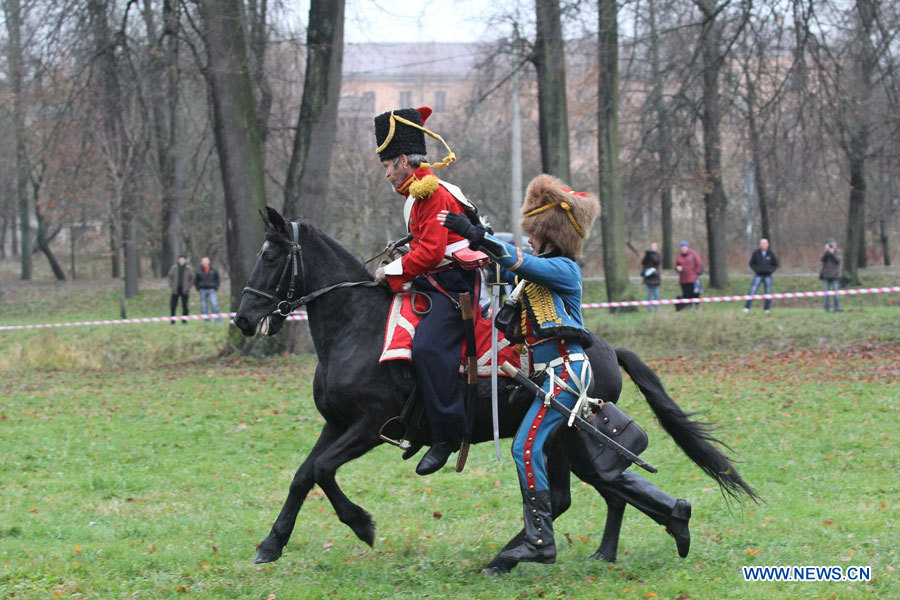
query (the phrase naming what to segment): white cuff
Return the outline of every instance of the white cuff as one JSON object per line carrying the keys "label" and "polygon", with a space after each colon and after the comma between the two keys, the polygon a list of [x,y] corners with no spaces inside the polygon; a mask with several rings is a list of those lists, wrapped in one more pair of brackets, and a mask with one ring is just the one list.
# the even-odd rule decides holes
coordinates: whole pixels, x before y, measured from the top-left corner
{"label": "white cuff", "polygon": [[385,275],[389,275],[396,276],[403,274],[402,259],[399,258],[384,266],[384,271]]}

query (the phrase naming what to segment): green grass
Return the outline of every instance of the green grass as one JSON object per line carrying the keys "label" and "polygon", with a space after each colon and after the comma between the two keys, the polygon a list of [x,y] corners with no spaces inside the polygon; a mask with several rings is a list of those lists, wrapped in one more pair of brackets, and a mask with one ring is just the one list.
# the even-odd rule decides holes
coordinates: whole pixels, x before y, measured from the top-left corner
{"label": "green grass", "polygon": [[[281,356],[263,360],[218,356],[225,330],[213,324],[109,326],[0,333],[0,597],[5,598],[369,598],[823,598],[900,598],[898,447],[896,441],[900,393],[900,313],[882,294],[882,306],[859,304],[836,316],[814,308],[778,308],[769,315],[741,313],[735,305],[709,307],[699,312],[626,313],[588,312],[591,326],[615,345],[632,347],[647,358],[681,406],[720,424],[718,435],[734,447],[741,472],[766,502],[729,509],[713,485],[659,429],[640,394],[627,382],[621,405],[647,429],[652,443],[643,456],[661,470],[649,478],[665,491],[693,502],[691,555],[682,561],[663,529],[633,509],[626,511],[617,565],[585,561],[600,543],[606,506],[593,490],[573,482],[573,507],[555,523],[560,554],[555,565],[523,565],[504,578],[486,579],[477,572],[520,527],[521,506],[508,441],[503,444],[503,462],[497,466],[490,445],[476,446],[463,475],[447,470],[422,479],[394,448],[380,448],[340,469],[338,478],[349,498],[371,512],[378,525],[375,548],[369,549],[339,521],[318,487],[309,496],[282,559],[270,565],[253,565],[254,544],[262,540],[280,509],[293,473],[315,441],[322,422],[310,399],[314,356]],[[3,295],[1,323],[117,316],[117,287],[27,284]],[[870,565],[876,581],[856,583],[745,583],[739,567],[746,565]],[[129,314],[164,315],[168,294],[149,287],[129,307]],[[25,304],[33,297],[46,302],[46,312]]]}

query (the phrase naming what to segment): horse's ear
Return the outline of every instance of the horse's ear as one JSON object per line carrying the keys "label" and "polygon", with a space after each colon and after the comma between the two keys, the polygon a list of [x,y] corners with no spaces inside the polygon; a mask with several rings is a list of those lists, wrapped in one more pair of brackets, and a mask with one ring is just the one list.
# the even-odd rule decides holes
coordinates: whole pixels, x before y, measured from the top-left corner
{"label": "horse's ear", "polygon": [[263,216],[264,222],[274,230],[286,233],[287,232],[287,228],[285,220],[279,212],[270,206],[266,206],[266,215]]}

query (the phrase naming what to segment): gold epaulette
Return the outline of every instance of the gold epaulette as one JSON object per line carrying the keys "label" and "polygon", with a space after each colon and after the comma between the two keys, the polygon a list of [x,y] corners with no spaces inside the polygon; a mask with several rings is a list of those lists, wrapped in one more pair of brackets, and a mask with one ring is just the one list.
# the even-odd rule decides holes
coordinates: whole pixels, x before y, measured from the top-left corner
{"label": "gold epaulette", "polygon": [[409,192],[415,199],[423,199],[427,198],[436,191],[439,185],[439,179],[433,175],[428,175],[420,180],[413,182],[409,187]]}

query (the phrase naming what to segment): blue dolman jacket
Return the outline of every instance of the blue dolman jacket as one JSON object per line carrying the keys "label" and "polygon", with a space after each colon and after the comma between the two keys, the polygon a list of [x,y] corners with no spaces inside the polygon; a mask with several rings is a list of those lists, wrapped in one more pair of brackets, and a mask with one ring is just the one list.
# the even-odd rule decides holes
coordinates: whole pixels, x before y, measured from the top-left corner
{"label": "blue dolman jacket", "polygon": [[485,242],[480,248],[501,266],[501,280],[515,285],[516,276],[529,282],[520,296],[523,310],[527,310],[532,326],[531,334],[536,338],[543,339],[560,337],[583,348],[589,347],[592,342],[591,334],[584,327],[581,305],[583,286],[581,270],[572,259],[562,256],[534,256],[524,253],[517,247],[502,241],[489,234],[485,234]]}

